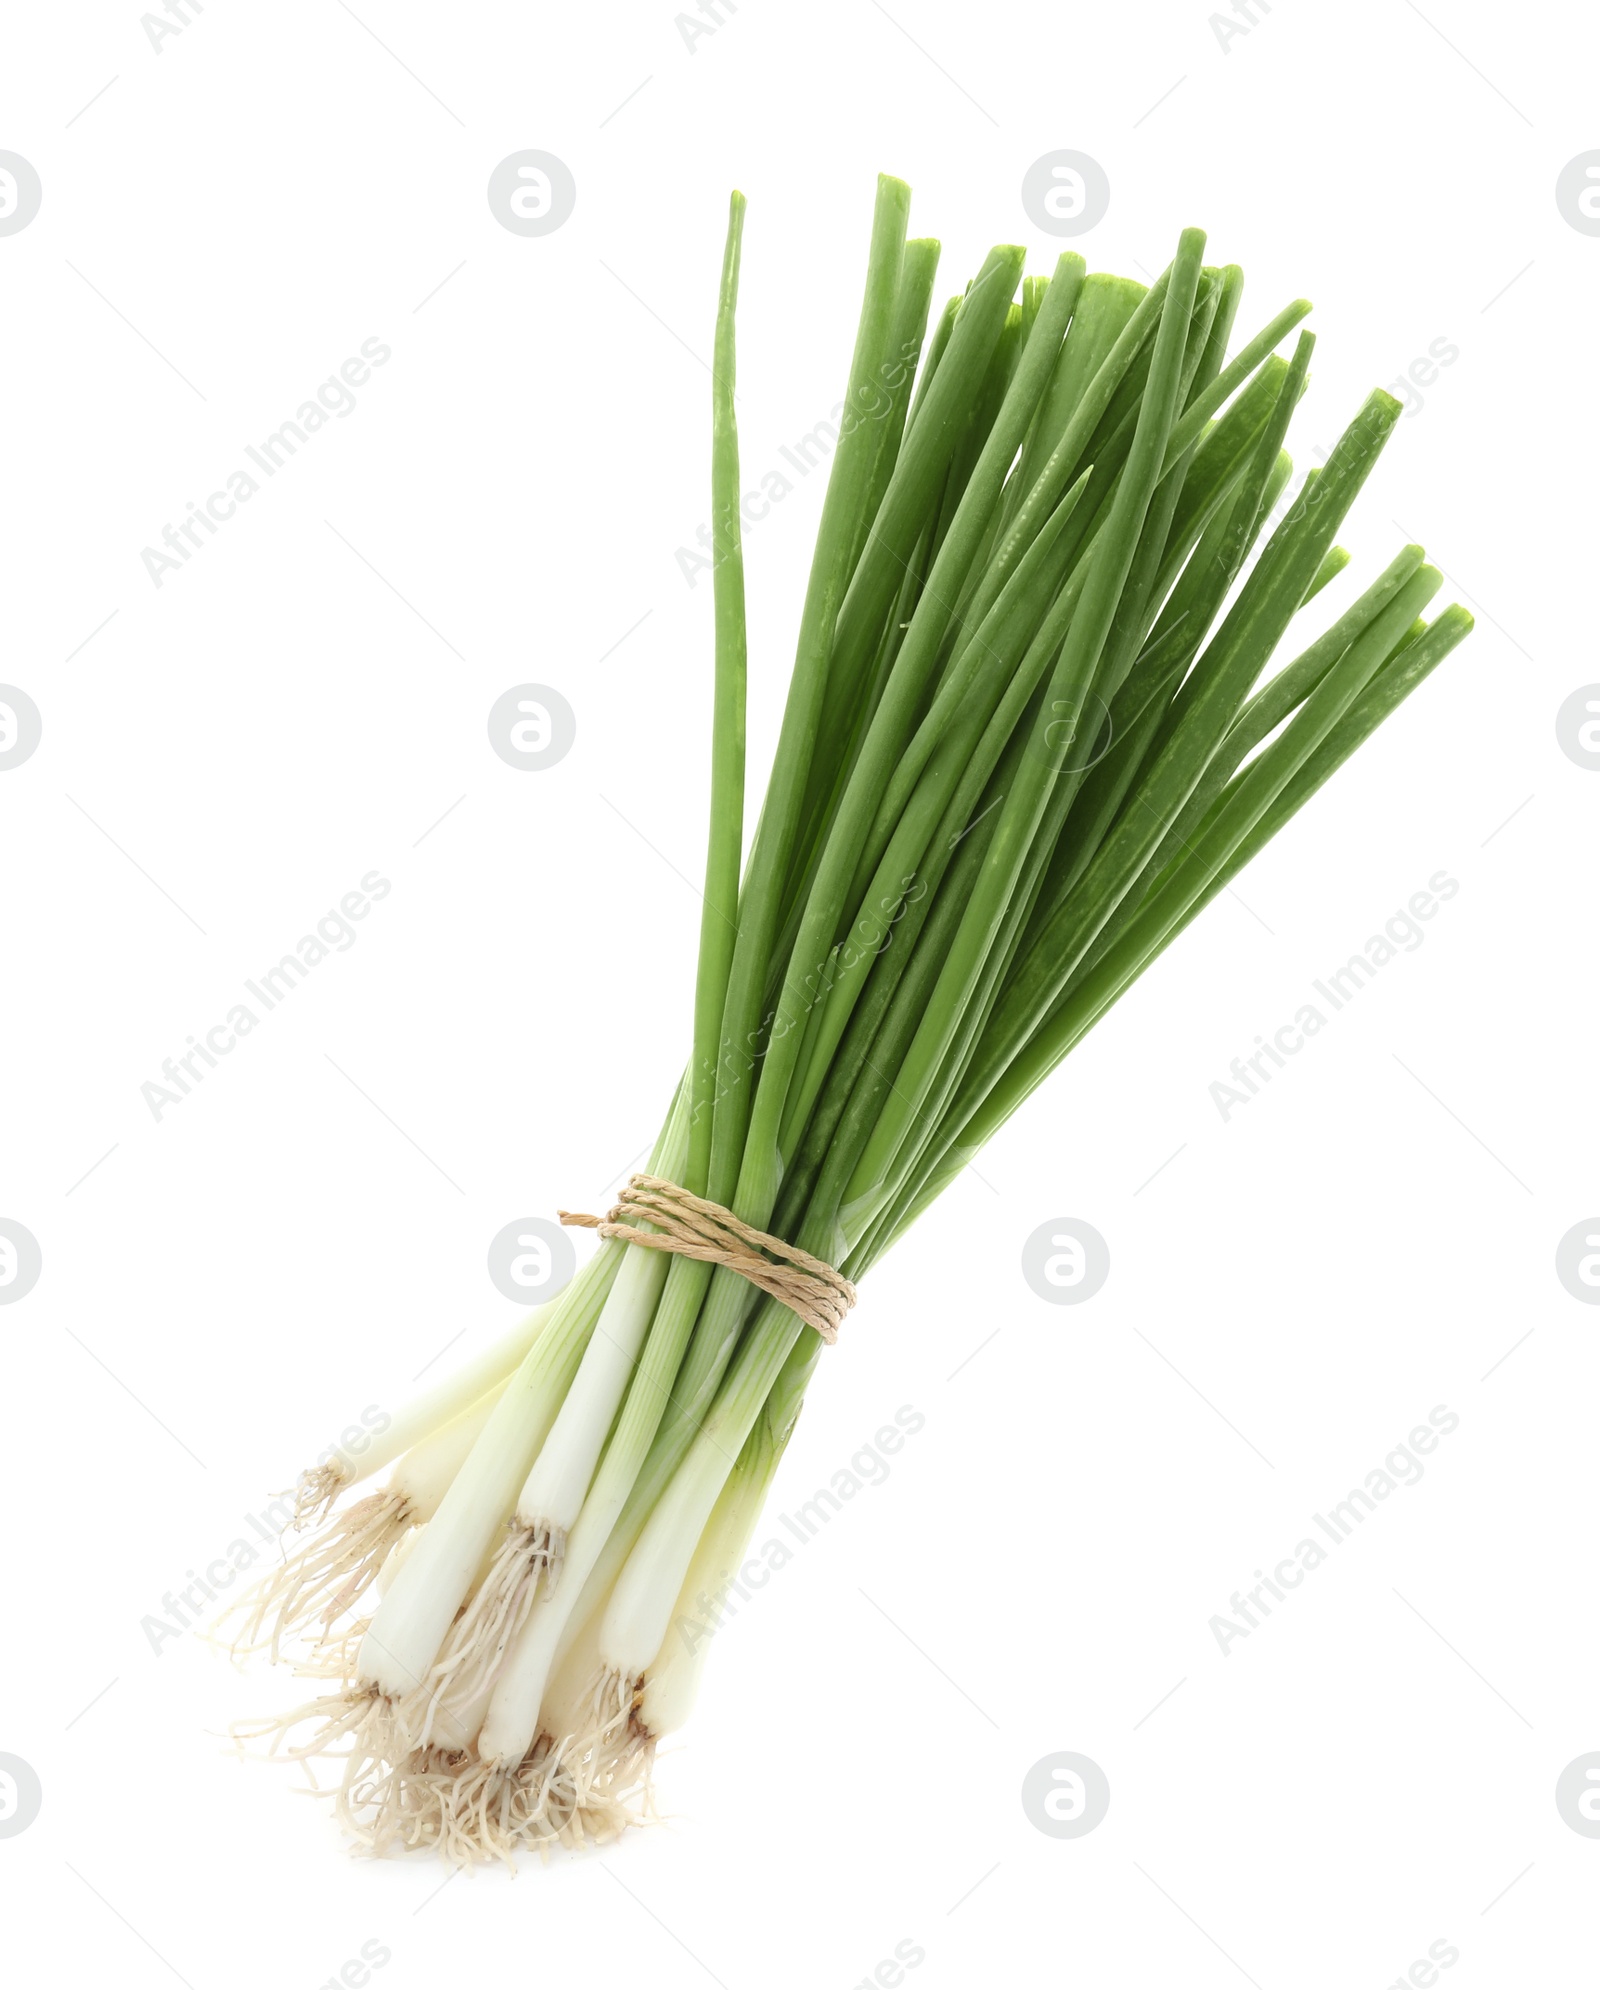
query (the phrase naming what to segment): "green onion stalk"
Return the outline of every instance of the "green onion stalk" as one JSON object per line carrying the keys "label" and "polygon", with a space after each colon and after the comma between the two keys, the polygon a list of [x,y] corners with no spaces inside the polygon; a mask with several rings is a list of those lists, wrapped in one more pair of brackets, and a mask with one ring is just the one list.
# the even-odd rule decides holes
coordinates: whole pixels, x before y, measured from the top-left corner
{"label": "green onion stalk", "polygon": [[[1460,606],[1424,618],[1442,576],[1410,545],[1332,617],[1315,602],[1350,559],[1336,537],[1402,411],[1378,390],[1296,491],[1285,441],[1315,346],[1296,299],[1229,356],[1244,273],[1205,263],[1203,234],[1185,229],[1169,267],[1147,287],[1062,255],[1049,275],[1025,276],[1022,248],[996,246],[958,298],[933,311],[938,244],[907,236],[909,189],[879,181],[859,323],[774,762],[746,856],[746,632],[734,332],[746,203],[732,196],[714,332],[711,457],[715,615],[708,836],[690,1048],[648,1169],[860,1281],[1148,966],[1472,628]],[[340,1453],[302,1480],[296,1524],[311,1537],[238,1607],[234,1640],[338,1685],[308,1705],[242,1730],[293,1756],[342,1755],[341,1815],[368,1847],[428,1847],[459,1863],[603,1839],[648,1813],[655,1744],[689,1716],[720,1604],[740,1565],[824,1345],[813,1325],[732,1267],[608,1236],[563,1292],[407,1412],[359,1457]],[[386,1466],[384,1489],[340,1502]]]}

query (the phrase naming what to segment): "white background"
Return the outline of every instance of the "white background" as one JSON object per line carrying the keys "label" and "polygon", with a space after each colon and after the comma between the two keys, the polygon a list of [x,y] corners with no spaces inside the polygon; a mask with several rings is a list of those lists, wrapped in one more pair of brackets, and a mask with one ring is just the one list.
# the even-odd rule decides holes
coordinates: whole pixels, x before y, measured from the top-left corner
{"label": "white background", "polygon": [[[7,1966],[22,1980],[315,1988],[376,1940],[384,1990],[473,1976],[851,1990],[903,1941],[926,1952],[908,1981],[1384,1987],[1445,1941],[1451,1986],[1571,1981],[1588,1960],[1599,1848],[1557,1815],[1558,1771],[1597,1746],[1591,1456],[1600,1320],[1556,1281],[1556,1241],[1595,1210],[1592,943],[1596,778],[1557,751],[1556,707],[1596,670],[1589,598],[1597,240],[1557,213],[1557,171],[1594,145],[1594,48],[1568,15],[1460,4],[1280,5],[1224,50],[1198,3],[1082,9],[745,3],[689,52],[668,4],[551,9],[213,0],[156,54],[131,4],[87,3],[10,20],[0,139],[40,171],[42,212],[1,246],[6,676],[41,707],[42,747],[0,782],[5,858],[6,1127],[0,1209],[39,1237],[44,1276],[0,1322],[6,1570],[0,1743],[43,1779],[39,1820],[0,1846]],[[727,190],[750,196],[739,341],[746,484],[841,397],[878,169],[912,183],[914,230],[943,238],[942,297],[1001,239],[1056,257],[1020,210],[1023,171],[1061,145],[1099,158],[1113,187],[1090,266],[1153,273],[1190,222],[1248,272],[1241,336],[1302,291],[1317,300],[1313,386],[1290,435],[1301,463],[1437,339],[1460,350],[1400,429],[1344,536],[1356,559],[1335,603],[1415,535],[1479,616],[1474,637],[1135,990],[870,1284],[788,1450],[765,1535],[905,1403],[927,1427],[725,1633],[696,1719],[659,1771],[668,1827],[519,1878],[348,1860],[325,1810],[217,1739],[230,1717],[290,1703],[288,1675],[240,1674],[190,1636],[153,1650],[141,1624],[356,1412],[510,1323],[483,1256],[503,1223],[600,1198],[649,1140],[686,1047],[707,750],[711,596],[674,563],[708,510],[708,354]],[[394,886],[340,952],[158,1124],[139,1090],[372,868]],[[1207,1090],[1441,868],[1460,893],[1262,1095],[1224,1124]],[[1461,1426],[1289,1602],[1224,1657],[1207,1624],[1440,1403]],[[394,355],[332,424],[157,590],[139,557],[371,337]],[[749,532],[753,768],[765,777],[821,494],[818,473]],[[519,775],[488,751],[488,705],[530,678],[571,699],[578,745],[557,769]],[[569,162],[579,200],[560,233],[529,241],[496,225],[484,189],[499,159],[533,145]],[[1082,1308],[1048,1307],[1021,1280],[1022,1240],[1069,1214],[1110,1240],[1110,1282]],[[1025,1771],[1064,1748],[1106,1769],[1112,1810],[1091,1837],[1052,1840],[1023,1815]]]}

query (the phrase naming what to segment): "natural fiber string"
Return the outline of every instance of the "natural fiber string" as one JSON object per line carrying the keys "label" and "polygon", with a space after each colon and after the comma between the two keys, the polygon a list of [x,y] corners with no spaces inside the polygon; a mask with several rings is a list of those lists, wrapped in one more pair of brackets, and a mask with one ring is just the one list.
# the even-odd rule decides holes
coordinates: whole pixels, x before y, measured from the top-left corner
{"label": "natural fiber string", "polygon": [[[669,1180],[635,1173],[605,1217],[559,1210],[561,1224],[596,1229],[600,1235],[730,1268],[787,1307],[831,1345],[857,1297],[855,1286],[828,1262],[748,1224],[722,1206],[695,1195]],[[652,1233],[634,1227],[640,1220],[656,1226]]]}

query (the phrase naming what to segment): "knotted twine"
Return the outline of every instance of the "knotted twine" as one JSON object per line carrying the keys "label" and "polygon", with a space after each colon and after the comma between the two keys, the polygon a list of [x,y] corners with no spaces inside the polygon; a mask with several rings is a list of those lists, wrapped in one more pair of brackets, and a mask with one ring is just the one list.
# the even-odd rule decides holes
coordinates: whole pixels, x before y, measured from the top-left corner
{"label": "knotted twine", "polygon": [[[557,1210],[562,1225],[595,1229],[603,1237],[617,1237],[628,1243],[730,1268],[787,1307],[831,1345],[857,1296],[855,1286],[832,1265],[792,1244],[748,1225],[723,1206],[695,1195],[669,1180],[642,1173],[632,1175],[614,1206],[603,1216]],[[655,1225],[654,1232],[634,1227],[641,1221]]]}

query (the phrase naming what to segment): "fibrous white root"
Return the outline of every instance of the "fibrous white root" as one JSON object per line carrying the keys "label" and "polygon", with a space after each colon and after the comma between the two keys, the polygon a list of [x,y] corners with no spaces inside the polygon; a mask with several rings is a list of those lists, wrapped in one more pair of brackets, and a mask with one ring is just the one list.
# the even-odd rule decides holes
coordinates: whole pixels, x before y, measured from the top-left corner
{"label": "fibrous white root", "polygon": [[[413,1523],[408,1495],[391,1487],[361,1499],[329,1523],[314,1539],[251,1587],[220,1618],[214,1632],[238,1655],[265,1648],[278,1661],[285,1640],[313,1631],[324,1642],[337,1620],[354,1609],[380,1572],[390,1552]],[[221,1626],[238,1621],[237,1635],[227,1639]]]}
{"label": "fibrous white root", "polygon": [[342,1460],[336,1459],[301,1472],[295,1488],[295,1508],[291,1524],[297,1532],[320,1522],[347,1482],[348,1470]]}
{"label": "fibrous white root", "polygon": [[354,1745],[338,1800],[338,1814],[359,1845],[376,1856],[395,1850],[430,1850],[457,1866],[500,1861],[514,1868],[518,1850],[536,1851],[545,1858],[557,1844],[572,1849],[605,1843],[655,1818],[650,1782],[656,1742],[638,1720],[639,1684],[611,1671],[597,1677],[585,1728],[560,1740],[544,1734],[515,1766],[484,1761],[472,1750],[414,1749],[398,1761],[375,1752],[368,1729]]}
{"label": "fibrous white root", "polygon": [[478,1589],[453,1622],[439,1655],[419,1687],[400,1702],[399,1721],[414,1751],[469,1748],[479,1723],[470,1717],[485,1702],[508,1650],[534,1607],[546,1551],[538,1531],[513,1520]]}
{"label": "fibrous white root", "polygon": [[[386,1760],[395,1754],[393,1703],[373,1686],[358,1683],[339,1693],[319,1697],[281,1715],[234,1723],[229,1731],[243,1754],[247,1743],[266,1741],[265,1756],[305,1762],[317,1758],[337,1757],[350,1763],[359,1759]],[[309,1739],[292,1741],[295,1731],[309,1726]]]}

